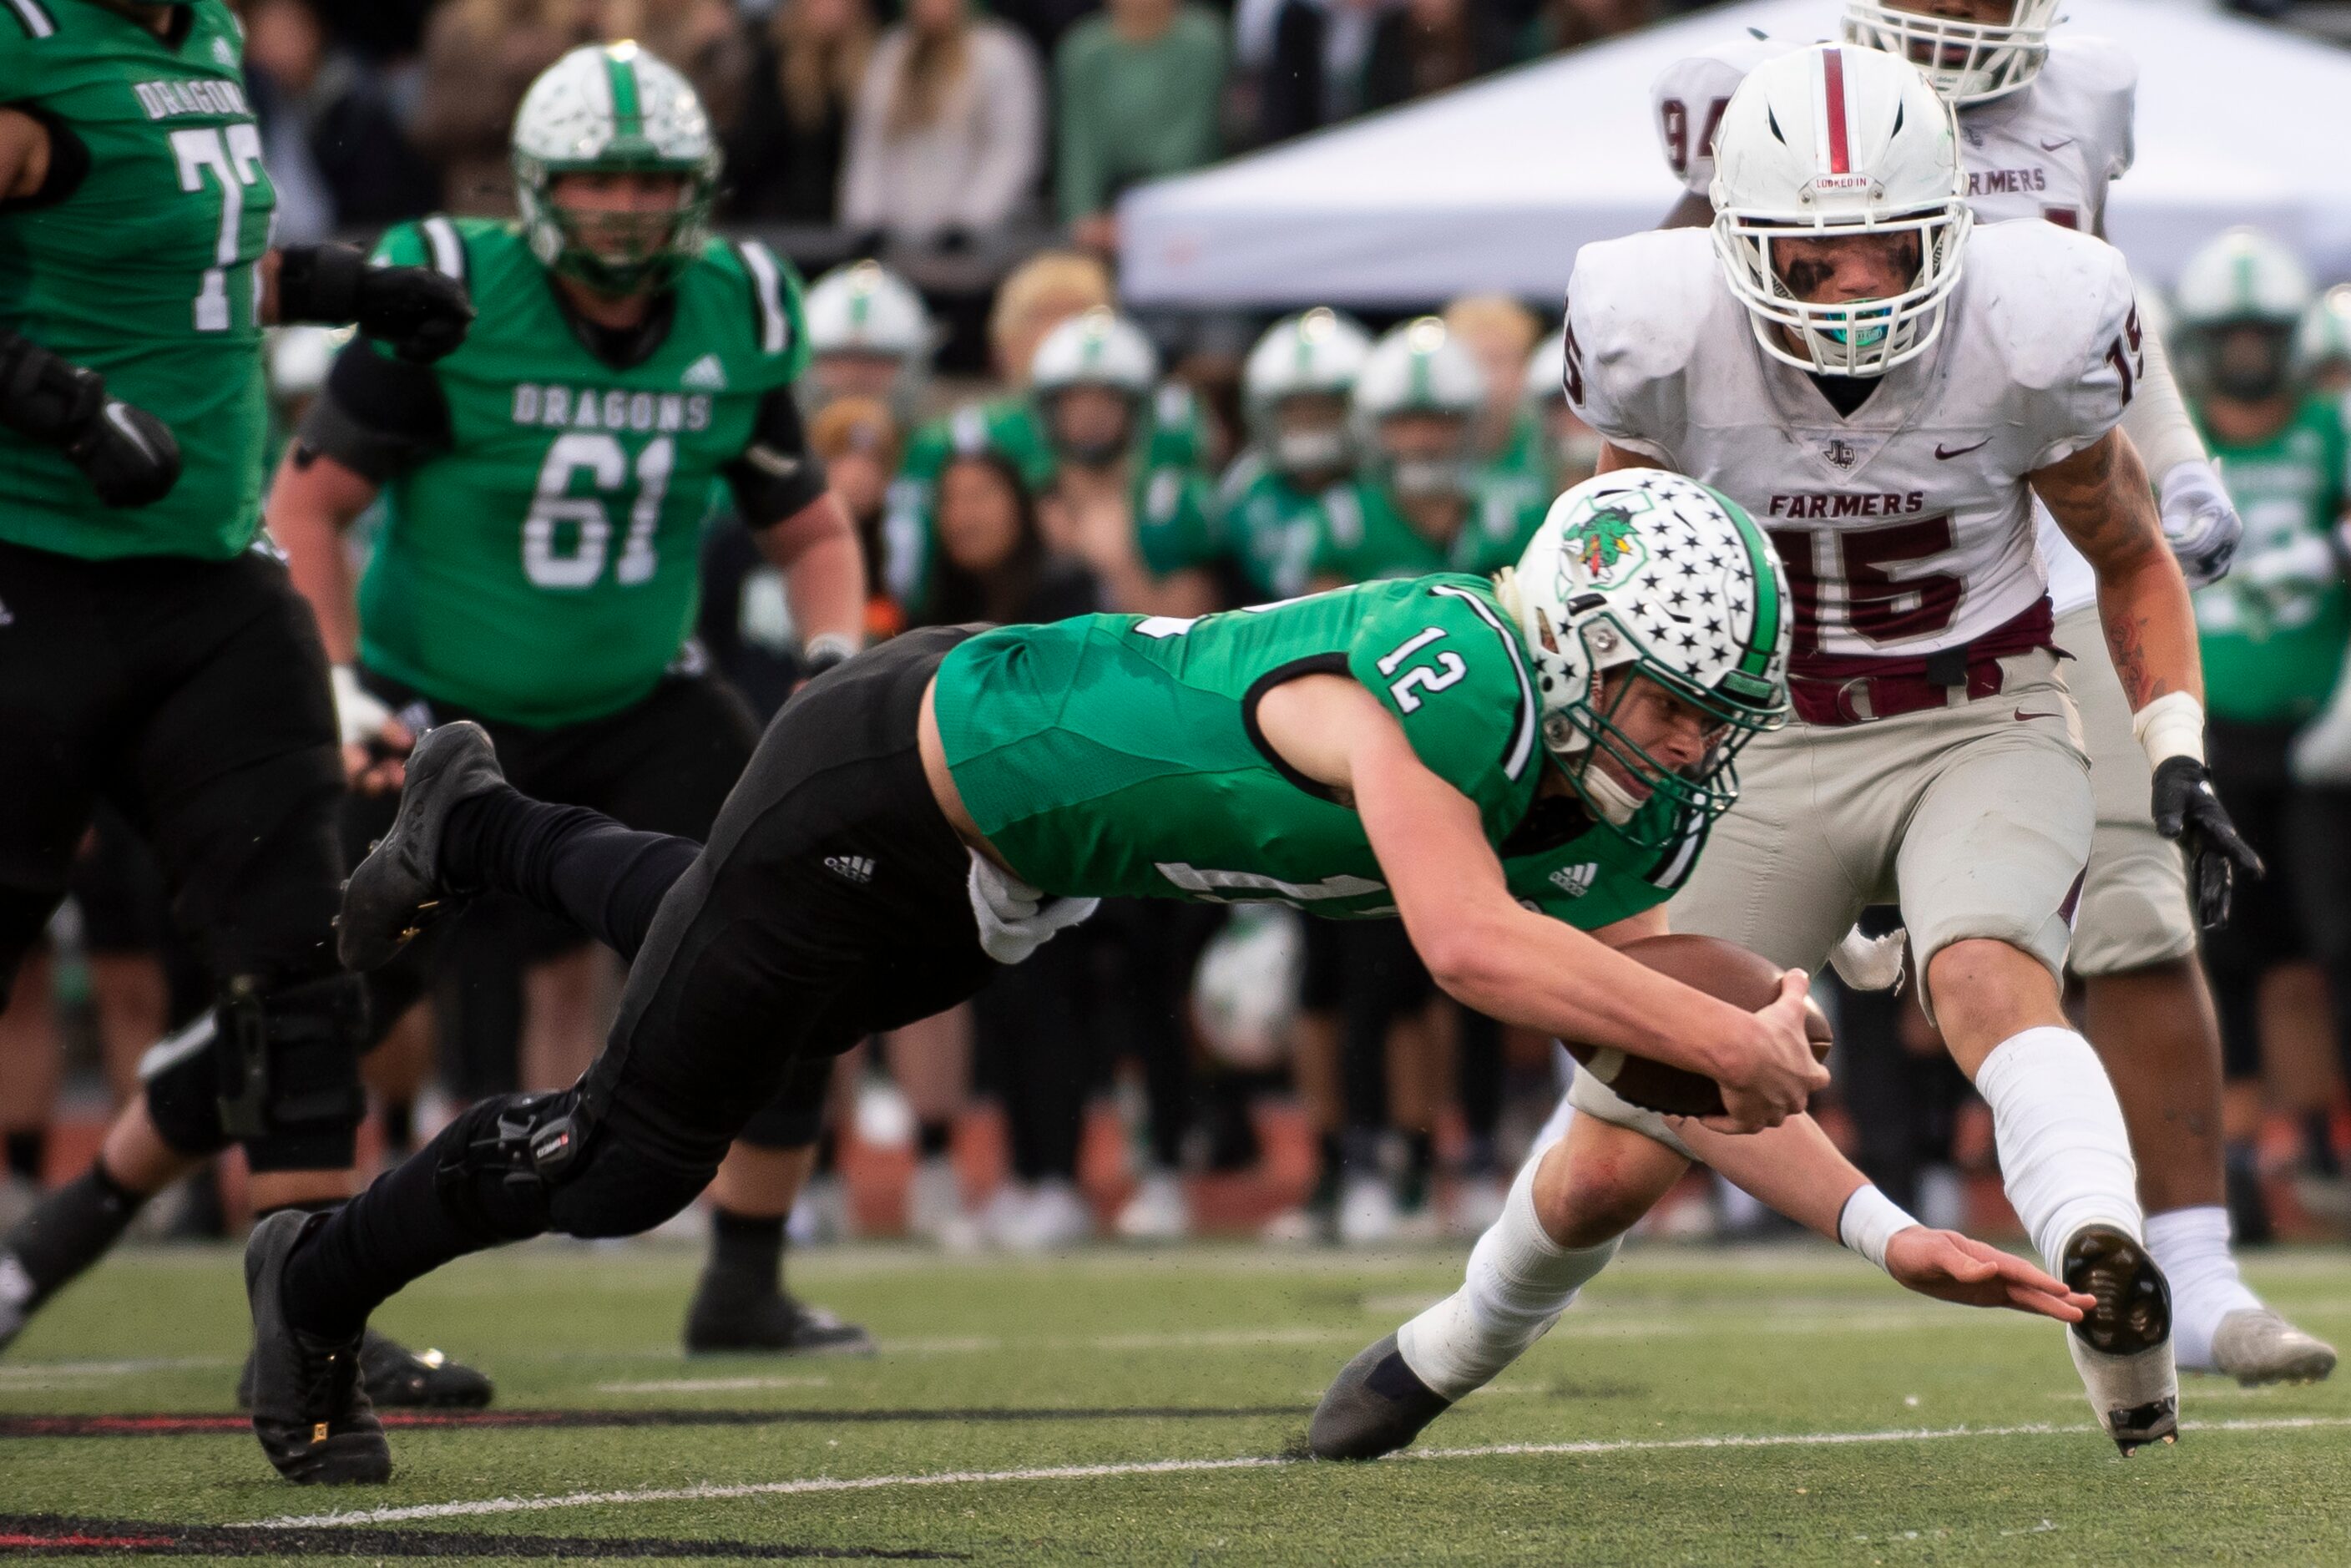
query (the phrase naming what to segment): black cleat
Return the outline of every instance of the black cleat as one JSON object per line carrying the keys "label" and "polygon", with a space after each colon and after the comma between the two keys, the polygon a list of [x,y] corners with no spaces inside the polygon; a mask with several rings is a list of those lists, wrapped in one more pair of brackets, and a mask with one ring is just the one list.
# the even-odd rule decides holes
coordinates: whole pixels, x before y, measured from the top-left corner
{"label": "black cleat", "polygon": [[286,1319],[282,1300],[286,1262],[309,1228],[326,1217],[286,1209],[257,1223],[246,1246],[246,1278],[254,1326],[252,1426],[266,1453],[279,1473],[298,1484],[381,1484],[392,1477],[391,1451],[368,1397],[360,1365],[360,1334],[339,1343],[321,1343],[296,1330]]}
{"label": "black cleat", "polygon": [[877,1348],[867,1331],[822,1308],[808,1306],[785,1291],[769,1289],[744,1291],[705,1273],[698,1288],[684,1325],[684,1345],[688,1354],[747,1352],[811,1355],[872,1355]]}
{"label": "black cleat", "polygon": [[[382,1408],[481,1408],[493,1399],[495,1386],[484,1373],[449,1359],[436,1348],[415,1354],[371,1327],[364,1332],[359,1354],[361,1375],[372,1404]],[[254,1362],[249,1354],[235,1394],[239,1409],[252,1409]]]}
{"label": "black cleat", "polygon": [[2094,1296],[2097,1303],[2070,1330],[2068,1344],[2098,1419],[2126,1458],[2151,1443],[2175,1444],[2178,1434],[2178,1383],[2171,1346],[2171,1302],[2167,1281],[2144,1245],[2116,1228],[2092,1224],[2075,1234],[2066,1245],[2059,1271],[2069,1289]]}
{"label": "black cleat", "polygon": [[400,807],[392,826],[345,882],[338,928],[339,956],[346,968],[360,973],[381,967],[428,923],[456,906],[465,891],[449,886],[439,874],[438,852],[446,817],[455,804],[501,786],[505,780],[488,734],[473,721],[455,721],[431,728],[409,755]]}
{"label": "black cleat", "polygon": [[1427,1388],[1402,1357],[1395,1334],[1392,1333],[1361,1352],[1340,1373],[1319,1403],[1309,1427],[1309,1447],[1316,1458],[1338,1460],[1373,1459],[1404,1448],[1454,1402]]}

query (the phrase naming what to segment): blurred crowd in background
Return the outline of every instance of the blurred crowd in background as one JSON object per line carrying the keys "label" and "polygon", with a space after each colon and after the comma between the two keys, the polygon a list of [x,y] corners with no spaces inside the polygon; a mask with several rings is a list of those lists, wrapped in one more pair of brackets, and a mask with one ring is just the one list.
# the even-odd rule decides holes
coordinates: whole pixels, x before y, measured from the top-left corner
{"label": "blurred crowd in background", "polygon": [[[858,0],[392,0],[367,7],[245,0],[250,81],[287,243],[355,236],[423,213],[510,214],[509,128],[525,85],[574,44],[630,36],[686,73],[709,106],[728,157],[721,221],[763,233],[808,276],[810,431],[869,552],[872,638],[925,623],[1043,620],[1102,609],[1180,618],[1380,576],[1494,570],[1513,560],[1555,493],[1590,473],[1600,445],[1560,396],[1556,305],[1477,296],[1368,323],[1323,308],[1268,319],[1133,319],[1116,310],[1114,201],[1122,190],[1656,20],[1667,0],[1240,0],[1231,15],[1188,0],[905,0],[902,15]],[[845,1057],[826,1166],[792,1220],[801,1240],[863,1231],[1015,1249],[1217,1230],[1359,1244],[1483,1229],[1559,1088],[1560,1052],[1438,996],[1395,923],[1314,923],[1281,907],[1113,904],[965,1008]],[[2323,293],[2273,245],[2239,233],[2245,289],[2173,302],[2173,358],[2248,523],[2234,576],[2199,595],[2220,787],[2273,869],[2207,952],[2228,1050],[2231,1207],[2239,1239],[2342,1234],[2351,1218],[2344,1074],[2351,1046],[2351,707],[2342,677],[2351,616],[2343,574],[2351,286]],[[142,1051],[206,1001],[143,847],[113,823],[94,833],[77,891],[0,1023],[0,1123],[13,1188],[74,1165],[51,1134],[56,1108],[126,1093]],[[597,1049],[618,988],[615,959],[493,910],[369,1071],[381,1146],[399,1153],[475,1095],[569,1083]],[[1983,1223],[1997,1202],[1988,1120],[1909,997],[1843,995],[1824,977],[1841,1031],[1827,1123],[1882,1187],[1932,1224]],[[719,492],[706,532],[700,645],[764,715],[791,692],[799,646],[782,588]],[[298,328],[273,344],[272,385],[287,428],[324,379],[334,340]],[[1698,1178],[1651,1223],[1682,1234],[1750,1234],[1772,1221]],[[200,1232],[223,1223],[221,1185],[207,1176],[152,1222]]]}

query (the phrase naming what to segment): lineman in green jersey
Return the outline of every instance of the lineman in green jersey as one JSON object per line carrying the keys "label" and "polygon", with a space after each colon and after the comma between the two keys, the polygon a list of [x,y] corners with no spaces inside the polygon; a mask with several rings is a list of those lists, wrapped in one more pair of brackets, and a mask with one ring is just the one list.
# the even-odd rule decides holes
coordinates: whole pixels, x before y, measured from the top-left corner
{"label": "lineman in green jersey", "polygon": [[[2330,704],[2351,640],[2351,612],[2338,530],[2345,518],[2346,443],[2338,402],[2307,390],[2292,361],[2296,328],[2311,310],[2311,292],[2294,256],[2266,236],[2238,230],[2219,239],[2183,271],[2179,300],[2181,353],[2197,424],[2220,465],[2245,526],[2231,575],[2195,592],[2193,600],[2206,676],[2214,785],[2273,875],[2241,889],[2235,918],[2205,936],[2205,955],[2219,1012],[2226,1077],[2246,1092],[2256,1092],[2263,1067],[2257,994],[2264,976],[2276,966],[2316,959],[2328,970],[2332,990],[2351,983],[2351,790],[2301,781],[2289,761],[2297,735]],[[2228,1146],[2228,1195],[2237,1234],[2258,1241],[2269,1227],[2249,1134]],[[2294,1046],[2324,1054],[2324,1043],[2299,1030]],[[2332,1157],[2323,1131],[2309,1140],[2314,1154]],[[2335,1018],[2351,1021],[2351,1003],[2335,996]]]}
{"label": "lineman in green jersey", "polygon": [[[718,160],[701,106],[682,75],[631,44],[574,49],[534,82],[517,114],[515,153],[523,223],[437,217],[393,228],[377,250],[382,262],[428,264],[468,285],[480,323],[464,348],[429,369],[400,364],[357,345],[341,356],[271,495],[269,519],[318,617],[354,728],[395,753],[413,732],[462,716],[488,725],[515,773],[539,795],[604,810],[633,826],[702,839],[757,741],[749,711],[687,643],[696,607],[699,529],[713,484],[722,477],[786,585],[813,666],[838,663],[859,645],[865,580],[851,524],[806,445],[793,383],[808,358],[797,278],[763,245],[715,240],[706,227]],[[715,1186],[713,1257],[686,1322],[689,1350],[869,1350],[863,1331],[799,1304],[779,1289],[783,1225],[820,1134],[827,1074],[811,1071],[752,1121]],[[340,533],[380,498],[383,519],[354,600]],[[424,989],[423,965],[412,961],[379,977],[378,1010],[387,1024]]]}
{"label": "lineman in green jersey", "polygon": [[[335,967],[328,939],[342,864],[332,829],[340,782],[326,674],[314,631],[278,564],[255,546],[266,421],[260,329],[269,320],[351,322],[419,360],[455,347],[469,316],[460,289],[416,269],[371,269],[349,247],[270,248],[275,197],[241,80],[242,32],[227,5],[14,0],[0,15],[0,999],[57,904],[98,799],[107,798],[160,852],[176,917],[216,986],[217,1002],[162,1051],[91,1166],[0,1240],[0,1340],[110,1247],[142,1202],[188,1166],[241,1142],[260,1207],[334,1201],[350,1190],[363,998]],[[360,1352],[393,1399],[451,1386],[395,1345],[373,1341]],[[487,1385],[467,1372],[465,1397],[487,1397]]]}
{"label": "lineman in green jersey", "polygon": [[1360,325],[1323,307],[1277,321],[1254,346],[1244,366],[1241,391],[1251,444],[1234,458],[1219,486],[1220,535],[1246,586],[1259,598],[1290,597],[1303,591],[1320,529],[1319,500],[1324,492],[1348,479],[1357,456],[1348,400],[1373,343]]}
{"label": "lineman in green jersey", "polygon": [[1516,559],[1544,516],[1544,503],[1522,486],[1492,486],[1482,482],[1471,453],[1471,427],[1485,397],[1485,380],[1475,360],[1437,319],[1426,316],[1399,326],[1379,340],[1355,384],[1352,406],[1364,466],[1353,484],[1332,488],[1321,498],[1322,525],[1309,575],[1320,586],[1446,570],[1488,573]]}
{"label": "lineman in green jersey", "polygon": [[[1785,716],[1786,591],[1771,548],[1746,516],[1693,481],[1621,473],[1566,498],[1513,573],[1401,580],[1195,619],[1116,614],[990,631],[939,627],[907,633],[819,680],[776,717],[705,849],[528,799],[506,785],[479,728],[444,726],[418,748],[395,827],[352,878],[341,915],[344,959],[361,969],[388,961],[425,904],[481,885],[513,888],[642,949],[612,1043],[572,1093],[485,1103],[322,1227],[273,1222],[247,1251],[257,1340],[298,1395],[273,1418],[358,1431],[321,1366],[392,1291],[454,1257],[547,1230],[604,1236],[645,1228],[689,1201],[758,1092],[799,1060],[954,1004],[1114,894],[1208,901],[1279,900],[1341,919],[1398,912],[1446,988],[1498,1017],[1703,1071],[1726,1084],[1727,1129],[1782,1124],[1825,1078],[1802,1040],[1801,974],[1761,1013],[1745,1013],[1614,954],[1611,943],[1658,928],[1662,901],[1697,857],[1707,823],[1736,797],[1730,761],[1748,737]],[[1680,651],[1652,645],[1637,623],[1670,593],[1701,586],[1736,606],[1723,633]],[[1810,1169],[1824,1185],[1858,1178],[1816,1137]],[[1587,548],[1595,532],[1647,549],[1616,555]]]}

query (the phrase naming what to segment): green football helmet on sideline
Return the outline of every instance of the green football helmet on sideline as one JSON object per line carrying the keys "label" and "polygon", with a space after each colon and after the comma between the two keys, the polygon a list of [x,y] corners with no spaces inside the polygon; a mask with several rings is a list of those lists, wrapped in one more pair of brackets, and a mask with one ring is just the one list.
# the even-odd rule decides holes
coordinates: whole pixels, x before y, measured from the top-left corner
{"label": "green football helmet on sideline", "polygon": [[[571,49],[532,82],[517,113],[510,149],[521,217],[534,254],[552,269],[603,293],[627,294],[663,281],[701,253],[707,240],[722,159],[707,117],[695,91],[679,72],[631,41]],[[672,211],[591,214],[569,213],[552,198],[557,179],[571,172],[675,174],[684,184],[679,204]],[[591,220],[599,246],[583,231],[582,219]]]}
{"label": "green football helmet on sideline", "polygon": [[[1692,816],[1713,820],[1738,800],[1735,754],[1756,734],[1781,727],[1789,714],[1786,672],[1791,630],[1791,600],[1779,559],[1761,530],[1737,503],[1693,479],[1656,469],[1625,469],[1597,476],[1560,495],[1516,568],[1497,576],[1500,599],[1516,619],[1536,664],[1546,750],[1594,814],[1643,847],[1665,848],[1685,831]],[[1708,723],[1707,753],[1690,767],[1670,768],[1632,740],[1614,720],[1635,684],[1635,674],[1701,713]],[[1596,764],[1603,752],[1675,810],[1659,829],[1646,830],[1635,821],[1646,801]]]}

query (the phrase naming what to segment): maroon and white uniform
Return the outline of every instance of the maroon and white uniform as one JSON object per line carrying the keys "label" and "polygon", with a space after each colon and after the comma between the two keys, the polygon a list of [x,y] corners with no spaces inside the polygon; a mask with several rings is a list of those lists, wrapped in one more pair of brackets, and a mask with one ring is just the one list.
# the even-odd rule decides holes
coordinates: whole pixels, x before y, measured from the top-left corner
{"label": "maroon and white uniform", "polygon": [[1569,289],[1565,389],[1575,410],[1613,444],[1705,481],[1744,505],[1782,552],[1795,604],[1792,686],[1800,722],[1750,744],[1740,763],[1745,788],[1672,912],[1674,925],[1741,942],[1782,963],[1815,967],[1868,903],[1899,900],[1920,967],[1950,940],[1997,937],[2062,967],[2072,897],[2089,849],[2093,808],[2074,709],[2052,648],[2052,620],[2027,475],[2095,444],[2119,421],[2140,371],[2139,336],[2128,271],[2117,252],[2089,235],[2041,223],[1984,226],[1971,235],[1941,334],[1923,354],[1877,377],[1866,402],[1842,416],[1812,376],[1763,352],[1705,230],[1664,230],[1583,247]]}

